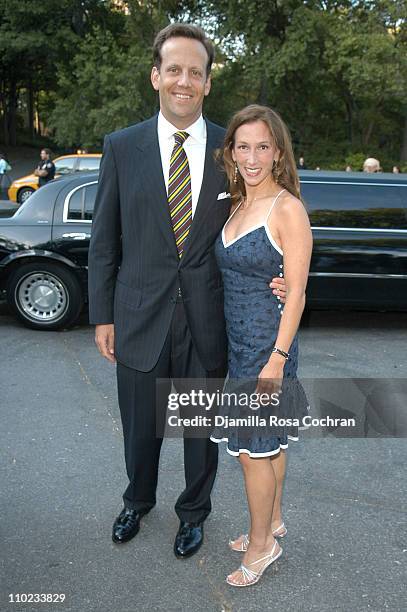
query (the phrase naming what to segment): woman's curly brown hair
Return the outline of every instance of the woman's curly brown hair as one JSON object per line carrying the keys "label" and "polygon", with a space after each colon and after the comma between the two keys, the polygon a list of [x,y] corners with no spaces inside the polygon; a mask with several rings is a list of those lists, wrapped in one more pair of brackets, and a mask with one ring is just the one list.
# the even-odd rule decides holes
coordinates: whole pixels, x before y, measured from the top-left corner
{"label": "woman's curly brown hair", "polygon": [[273,173],[274,180],[301,201],[300,190],[300,184],[295,162],[289,130],[279,114],[274,110],[265,106],[252,104],[235,113],[229,123],[224,140],[223,150],[219,151],[217,158],[222,160],[229,183],[229,189],[233,206],[246,196],[245,184],[239,172],[237,176],[237,183],[234,182],[235,174],[235,163],[232,157],[232,150],[234,146],[236,130],[242,125],[261,120],[268,126],[274,142],[279,151],[279,157]]}

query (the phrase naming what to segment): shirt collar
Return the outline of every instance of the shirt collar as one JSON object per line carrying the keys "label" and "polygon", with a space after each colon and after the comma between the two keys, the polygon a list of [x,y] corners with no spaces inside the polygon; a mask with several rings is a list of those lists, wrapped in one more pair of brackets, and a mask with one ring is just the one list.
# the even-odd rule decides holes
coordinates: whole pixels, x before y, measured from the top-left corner
{"label": "shirt collar", "polygon": [[[197,120],[192,124],[188,127],[182,130],[188,132],[191,138],[200,144],[205,144],[206,140],[206,123],[201,113]],[[169,139],[174,136],[174,132],[181,131],[168,121],[160,110],[158,117],[158,131],[160,135],[164,137]]]}

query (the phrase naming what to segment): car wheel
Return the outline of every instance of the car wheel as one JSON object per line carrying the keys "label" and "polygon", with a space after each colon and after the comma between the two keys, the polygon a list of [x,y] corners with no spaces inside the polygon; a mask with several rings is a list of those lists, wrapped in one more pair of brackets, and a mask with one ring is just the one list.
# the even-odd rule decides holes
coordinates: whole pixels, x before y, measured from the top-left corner
{"label": "car wheel", "polygon": [[17,197],[17,201],[20,205],[24,203],[34,192],[35,190],[29,187],[26,187],[21,189],[18,193]]}
{"label": "car wheel", "polygon": [[18,318],[28,327],[41,330],[56,330],[72,325],[78,318],[83,306],[83,296],[79,282],[75,275],[62,265],[39,261],[35,263],[23,265],[14,272],[9,279],[7,287],[7,299],[8,303]]}

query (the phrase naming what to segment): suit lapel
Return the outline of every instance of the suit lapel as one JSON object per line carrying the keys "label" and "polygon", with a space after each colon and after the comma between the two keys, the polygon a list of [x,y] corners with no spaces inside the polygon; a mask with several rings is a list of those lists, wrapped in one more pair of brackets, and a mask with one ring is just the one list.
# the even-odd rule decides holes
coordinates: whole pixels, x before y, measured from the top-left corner
{"label": "suit lapel", "polygon": [[145,154],[141,168],[142,175],[147,184],[151,202],[152,209],[155,215],[158,226],[174,253],[179,258],[172,226],[162,166],[157,127],[158,114],[145,122],[145,126],[143,138],[137,143],[137,147],[142,150]]}
{"label": "suit lapel", "polygon": [[212,204],[216,202],[217,190],[219,180],[216,173],[214,154],[214,150],[219,144],[219,138],[213,128],[212,124],[205,119],[207,127],[207,138],[205,154],[204,169],[202,183],[197,205],[184,251],[180,264],[182,265],[194,243],[202,230],[204,219],[209,212]]}

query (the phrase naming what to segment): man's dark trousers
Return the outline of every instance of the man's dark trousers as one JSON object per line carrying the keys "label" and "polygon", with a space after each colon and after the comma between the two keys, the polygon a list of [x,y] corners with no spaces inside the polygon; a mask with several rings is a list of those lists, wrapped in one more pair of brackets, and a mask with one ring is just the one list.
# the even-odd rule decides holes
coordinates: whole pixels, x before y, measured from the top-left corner
{"label": "man's dark trousers", "polygon": [[[124,437],[126,467],[129,484],[123,496],[125,506],[136,509],[142,513],[149,511],[155,504],[160,452],[163,439],[168,396],[171,390],[171,379],[175,380],[175,389],[179,392],[188,392],[188,378],[199,379],[214,379],[214,384],[225,377],[225,365],[211,371],[205,370],[194,347],[186,318],[182,299],[178,300],[168,334],[156,366],[149,372],[141,372],[117,362],[117,377],[119,400]],[[199,522],[205,520],[211,509],[210,493],[215,479],[218,460],[218,445],[210,441],[208,437],[189,437],[185,435],[184,441],[185,488],[176,502],[175,509],[180,520],[187,522]],[[160,379],[160,392],[156,394],[156,379]],[[178,384],[176,379],[181,379]]]}

